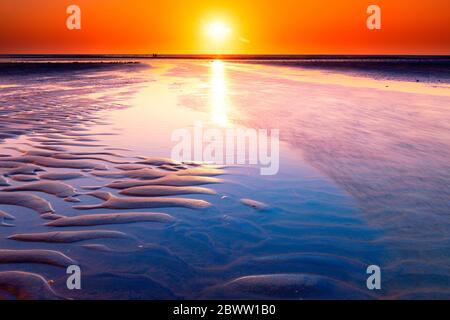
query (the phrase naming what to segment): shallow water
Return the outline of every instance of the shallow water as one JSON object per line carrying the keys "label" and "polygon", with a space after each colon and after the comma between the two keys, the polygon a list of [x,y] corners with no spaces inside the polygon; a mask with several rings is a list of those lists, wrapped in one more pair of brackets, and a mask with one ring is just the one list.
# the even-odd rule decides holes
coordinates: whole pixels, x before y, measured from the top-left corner
{"label": "shallow water", "polygon": [[[48,183],[44,173],[77,173],[83,176],[54,175],[77,191],[46,183],[45,192],[30,190],[0,192],[2,196],[32,194],[48,201],[56,214],[66,216],[135,212],[152,212],[168,214],[165,219],[127,223],[109,215],[97,217],[95,225],[53,226],[46,205],[41,203],[38,211],[23,207],[1,204],[0,209],[15,216],[16,220],[4,220],[9,226],[0,227],[0,248],[5,249],[34,249],[58,251],[79,264],[82,270],[82,291],[66,290],[65,260],[49,252],[25,253],[14,261],[0,253],[0,271],[24,271],[42,275],[50,284],[50,293],[46,290],[26,292],[39,298],[57,297],[99,299],[244,298],[313,299],[450,297],[449,239],[450,179],[448,162],[450,146],[449,112],[450,96],[448,84],[420,83],[378,79],[318,70],[214,61],[145,61],[146,67],[131,65],[53,73],[46,70],[26,75],[9,74],[0,77],[2,120],[1,169],[8,185],[21,186],[37,182],[17,181],[11,177],[31,176]],[[143,161],[141,157],[170,157],[172,146],[171,133],[178,128],[191,128],[199,121],[207,128],[234,127],[280,129],[280,172],[274,176],[261,176],[258,166],[227,166],[216,183],[198,185],[216,192],[169,196],[155,208],[154,198],[142,208],[135,197],[105,186],[117,180],[136,181],[119,166]],[[366,267],[379,264],[382,271],[382,291],[369,291],[366,286]],[[197,167],[187,164],[179,171],[172,171],[167,167],[145,164],[147,168],[174,175]],[[0,296],[11,298],[11,293],[2,292],[2,284],[24,276],[0,273]],[[5,162],[33,164],[46,172],[20,166],[8,174]],[[259,209],[246,205],[244,198],[262,202],[266,207]],[[76,208],[108,202],[105,207],[82,211]],[[182,206],[172,198],[186,199]],[[47,232],[61,232],[60,239]],[[28,276],[25,281],[39,281]]]}

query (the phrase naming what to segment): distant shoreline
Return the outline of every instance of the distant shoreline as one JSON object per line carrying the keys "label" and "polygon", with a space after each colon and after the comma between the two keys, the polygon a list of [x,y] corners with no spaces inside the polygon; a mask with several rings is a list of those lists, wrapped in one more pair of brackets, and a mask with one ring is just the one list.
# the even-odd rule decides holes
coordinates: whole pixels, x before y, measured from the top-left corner
{"label": "distant shoreline", "polygon": [[68,61],[37,61],[33,60],[29,61],[17,61],[5,62],[0,60],[0,78],[3,76],[20,75],[24,75],[44,73],[74,72],[83,71],[92,71],[116,68],[126,66],[130,68],[134,68],[145,67],[145,65],[135,61]]}
{"label": "distant shoreline", "polygon": [[329,55],[314,56],[310,55],[269,55],[224,55],[220,56],[204,55],[165,55],[161,56],[145,55],[0,55],[0,70],[4,75],[49,72],[80,71],[123,66],[127,65],[136,67],[149,65],[144,61],[171,60],[214,60],[218,59],[235,63],[241,63],[278,66],[339,72],[370,78],[432,83],[450,83],[450,56],[365,56],[347,55],[343,56]]}

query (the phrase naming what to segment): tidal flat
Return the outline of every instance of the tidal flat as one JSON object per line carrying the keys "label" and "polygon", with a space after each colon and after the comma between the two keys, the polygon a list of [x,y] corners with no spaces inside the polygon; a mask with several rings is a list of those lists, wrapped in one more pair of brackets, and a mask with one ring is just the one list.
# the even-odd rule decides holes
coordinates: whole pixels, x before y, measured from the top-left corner
{"label": "tidal flat", "polygon": [[[127,59],[126,63],[97,61],[1,61],[0,70],[0,298],[9,299],[391,299],[450,298],[450,63],[439,59],[439,73],[433,74],[433,60],[390,71],[389,64],[377,72],[376,63],[337,61],[322,64],[287,61],[237,61],[198,59]],[[259,165],[220,165],[190,161],[181,162],[171,157],[173,131],[182,128],[192,129],[199,121],[207,128],[279,129],[280,134],[279,173],[269,176],[261,175]],[[79,264],[82,274],[82,290],[69,290],[66,286],[66,266]],[[383,289],[372,291],[366,287],[368,265],[381,266]]]}

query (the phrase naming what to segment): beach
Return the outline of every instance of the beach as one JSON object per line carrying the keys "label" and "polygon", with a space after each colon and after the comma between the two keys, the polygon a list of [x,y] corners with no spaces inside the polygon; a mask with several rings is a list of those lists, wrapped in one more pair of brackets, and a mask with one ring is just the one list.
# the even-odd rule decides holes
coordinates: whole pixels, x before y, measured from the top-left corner
{"label": "beach", "polygon": [[[385,60],[378,73],[375,62],[336,61],[320,64],[289,60],[147,59],[129,57],[117,59],[66,59],[26,59],[20,63],[5,59],[0,65],[0,298],[51,299],[384,299],[450,298],[450,216],[450,109],[450,68],[448,60],[439,59],[438,72],[432,59],[407,62],[404,67],[391,69]],[[182,128],[192,130],[199,121],[205,128],[279,129],[279,171],[274,175],[262,175],[257,164],[216,164],[198,161],[179,161],[171,156],[173,131]],[[381,266],[383,281],[382,290],[368,291],[366,268],[371,265]],[[82,269],[82,290],[68,290],[66,268],[74,264]]]}

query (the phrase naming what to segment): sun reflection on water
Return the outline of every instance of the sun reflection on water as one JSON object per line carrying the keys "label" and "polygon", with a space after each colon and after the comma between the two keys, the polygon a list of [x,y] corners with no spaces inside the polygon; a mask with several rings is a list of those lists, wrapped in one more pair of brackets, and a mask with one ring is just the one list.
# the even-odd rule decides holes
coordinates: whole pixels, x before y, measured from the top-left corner
{"label": "sun reflection on water", "polygon": [[228,117],[228,111],[229,105],[227,89],[227,82],[224,63],[220,60],[214,60],[211,65],[210,95],[210,101],[212,120],[214,123],[222,127],[229,127],[231,124]]}

